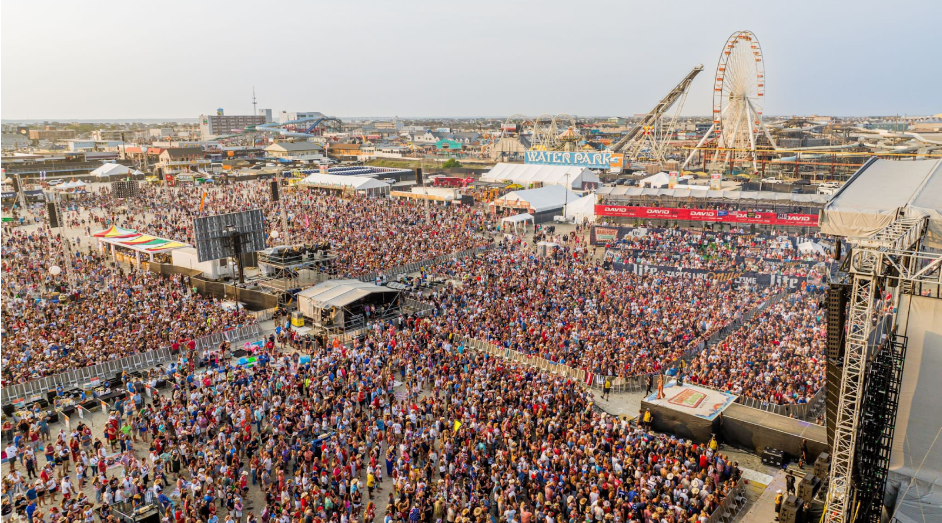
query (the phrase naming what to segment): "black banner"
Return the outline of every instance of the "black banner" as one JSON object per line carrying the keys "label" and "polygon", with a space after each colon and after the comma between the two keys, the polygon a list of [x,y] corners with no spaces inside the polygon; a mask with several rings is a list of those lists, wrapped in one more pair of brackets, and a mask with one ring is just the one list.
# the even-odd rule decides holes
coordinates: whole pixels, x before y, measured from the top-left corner
{"label": "black banner", "polygon": [[681,278],[715,280],[732,282],[741,285],[766,287],[783,285],[791,289],[797,289],[803,286],[806,282],[812,285],[824,285],[823,276],[815,273],[808,276],[792,276],[773,274],[765,274],[750,272],[732,272],[712,271],[704,269],[687,269],[675,267],[634,264],[612,263],[612,270],[624,270],[640,275],[660,275]]}

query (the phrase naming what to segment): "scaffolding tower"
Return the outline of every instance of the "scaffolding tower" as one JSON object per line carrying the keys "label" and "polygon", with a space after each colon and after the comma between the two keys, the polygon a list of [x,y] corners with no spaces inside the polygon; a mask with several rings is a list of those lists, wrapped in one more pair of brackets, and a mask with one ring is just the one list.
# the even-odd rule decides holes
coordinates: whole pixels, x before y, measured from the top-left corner
{"label": "scaffolding tower", "polygon": [[868,237],[847,240],[854,246],[849,255],[849,272],[851,279],[850,301],[841,381],[839,394],[825,515],[828,522],[841,523],[855,520],[850,510],[859,491],[855,493],[854,470],[867,374],[870,342],[876,303],[882,296],[883,289],[895,288],[894,297],[897,307],[901,294],[920,293],[924,284],[933,285],[937,296],[942,282],[942,255],[920,252],[920,244],[927,230],[928,219],[924,217],[898,218],[885,228]]}

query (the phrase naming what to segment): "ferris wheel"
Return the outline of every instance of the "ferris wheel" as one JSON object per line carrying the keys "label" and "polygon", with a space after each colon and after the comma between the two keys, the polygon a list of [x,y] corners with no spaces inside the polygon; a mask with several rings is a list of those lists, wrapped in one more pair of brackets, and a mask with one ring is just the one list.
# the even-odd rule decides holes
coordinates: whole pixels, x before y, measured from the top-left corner
{"label": "ferris wheel", "polygon": [[[766,81],[763,55],[757,37],[750,31],[737,31],[729,37],[719,59],[715,76],[713,98],[713,120],[711,128],[698,145],[697,149],[708,140],[715,140],[716,153],[713,157],[714,165],[729,164],[733,169],[751,163],[753,171],[757,171],[757,144],[776,147],[762,120]],[[767,145],[760,142],[763,138],[769,141]],[[688,158],[684,165],[689,162],[696,150]]]}

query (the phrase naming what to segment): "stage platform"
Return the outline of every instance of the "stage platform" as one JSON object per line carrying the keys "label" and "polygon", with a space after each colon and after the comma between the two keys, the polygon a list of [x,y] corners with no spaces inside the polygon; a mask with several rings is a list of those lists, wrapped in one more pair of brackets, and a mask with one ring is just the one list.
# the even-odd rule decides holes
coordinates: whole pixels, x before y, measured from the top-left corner
{"label": "stage platform", "polygon": [[672,381],[664,387],[665,398],[658,400],[655,393],[641,400],[641,412],[650,409],[653,416],[652,427],[659,432],[666,432],[701,443],[708,442],[714,433],[720,441],[761,454],[767,446],[784,451],[790,461],[798,459],[802,439],[806,439],[809,451],[809,461],[813,463],[820,452],[827,452],[827,439],[825,427],[738,404],[734,395],[692,384],[677,385]]}
{"label": "stage platform", "polygon": [[641,410],[650,409],[653,415],[652,425],[655,430],[671,433],[683,438],[701,442],[708,442],[718,426],[718,416],[736,400],[736,396],[715,390],[692,384],[677,385],[674,380],[664,386],[665,397],[659,400],[655,392],[642,400]]}
{"label": "stage platform", "polygon": [[809,461],[813,463],[820,452],[827,452],[827,439],[826,428],[815,424],[775,414],[738,404],[733,404],[724,411],[720,434],[725,442],[752,450],[760,455],[766,446],[784,451],[790,459],[795,460],[799,457],[801,440],[806,438],[809,451]]}

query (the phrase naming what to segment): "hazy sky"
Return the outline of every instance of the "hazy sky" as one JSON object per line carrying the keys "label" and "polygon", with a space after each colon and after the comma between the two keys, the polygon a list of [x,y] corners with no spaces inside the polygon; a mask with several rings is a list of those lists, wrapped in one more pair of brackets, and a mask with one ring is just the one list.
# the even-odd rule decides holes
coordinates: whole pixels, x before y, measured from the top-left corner
{"label": "hazy sky", "polygon": [[338,116],[458,116],[560,113],[579,115],[627,115],[646,112],[695,65],[703,63],[705,69],[693,84],[684,115],[709,114],[716,63],[727,37],[736,30],[751,30],[759,37],[766,63],[766,114],[930,114],[942,112],[942,0],[707,1],[491,0],[175,1],[85,1],[3,0],[0,9],[0,72],[2,79],[2,119],[193,118],[222,106],[229,115],[250,113],[253,85],[262,109],[321,112]]}

